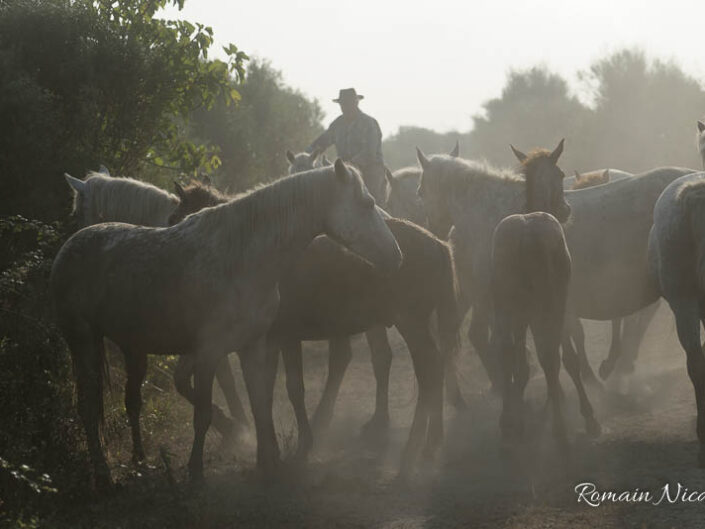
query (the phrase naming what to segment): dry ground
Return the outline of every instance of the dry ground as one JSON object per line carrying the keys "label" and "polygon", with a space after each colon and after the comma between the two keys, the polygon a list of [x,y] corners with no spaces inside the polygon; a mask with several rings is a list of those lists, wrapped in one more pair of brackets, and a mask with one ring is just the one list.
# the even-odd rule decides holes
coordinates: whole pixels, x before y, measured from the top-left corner
{"label": "dry ground", "polygon": [[[290,464],[278,483],[264,485],[252,468],[253,446],[223,446],[215,434],[209,434],[206,463],[207,485],[198,491],[188,487],[184,468],[191,439],[189,410],[184,406],[166,432],[152,432],[148,438],[149,466],[138,472],[130,468],[127,443],[117,443],[110,449],[116,474],[120,476],[121,488],[111,497],[70,506],[47,521],[47,525],[73,527],[320,527],[425,528],[447,527],[697,527],[705,525],[705,504],[609,504],[594,508],[578,503],[574,488],[577,483],[592,481],[602,490],[656,490],[671,482],[705,492],[705,470],[696,469],[695,408],[692,387],[686,375],[684,354],[677,343],[672,316],[663,306],[646,338],[635,376],[623,393],[590,391],[604,434],[598,439],[586,438],[569,378],[561,378],[567,396],[565,407],[570,424],[572,451],[568,462],[555,453],[550,430],[539,419],[545,396],[544,382],[535,362],[527,397],[533,411],[532,440],[522,447],[518,461],[512,464],[501,456],[497,422],[500,403],[486,392],[487,382],[475,356],[465,352],[461,360],[462,388],[471,406],[462,414],[446,408],[446,443],[439,462],[425,467],[409,482],[401,483],[394,476],[410,422],[416,391],[409,357],[397,333],[391,333],[395,353],[391,377],[392,430],[384,447],[373,448],[362,443],[358,431],[373,410],[374,384],[367,346],[360,337],[354,341],[354,358],[343,383],[331,432],[318,442],[309,464],[299,469]],[[324,344],[309,344],[306,356],[307,403],[311,412],[319,398],[327,366]],[[276,387],[276,419],[284,452],[291,452],[295,444],[294,424],[281,373]],[[609,324],[590,323],[587,328],[592,363],[596,367],[607,349]],[[158,444],[167,449],[172,472],[167,472]]]}

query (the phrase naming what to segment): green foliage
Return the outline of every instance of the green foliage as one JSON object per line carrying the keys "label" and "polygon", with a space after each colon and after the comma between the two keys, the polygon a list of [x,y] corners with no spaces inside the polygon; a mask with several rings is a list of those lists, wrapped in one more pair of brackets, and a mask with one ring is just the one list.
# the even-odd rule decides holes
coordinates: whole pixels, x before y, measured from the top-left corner
{"label": "green foliage", "polygon": [[318,104],[283,83],[281,74],[265,61],[254,60],[249,63],[244,83],[233,84],[233,88],[241,94],[242,98],[239,105],[232,107],[219,102],[210,110],[196,111],[192,124],[192,134],[210,145],[219,145],[222,164],[218,171],[216,180],[219,186],[230,191],[240,191],[260,182],[265,182],[284,175],[288,166],[285,155],[287,148],[294,151],[303,150],[322,130],[321,124],[322,112]]}
{"label": "green foliage", "polygon": [[37,218],[56,219],[68,208],[69,196],[60,177],[64,171],[80,174],[103,163],[116,174],[138,174],[147,162],[172,166],[183,172],[208,171],[217,167],[217,151],[195,146],[184,132],[192,112],[199,108],[210,108],[215,104],[230,105],[240,97],[231,85],[231,75],[241,78],[247,56],[233,45],[227,46],[228,62],[208,59],[208,51],[213,42],[212,28],[183,21],[167,21],[153,17],[155,12],[166,4],[167,0],[111,1],[18,0],[0,5],[0,120],[6,129],[0,137],[0,165],[3,175],[0,191],[0,212],[18,212]]}
{"label": "green foliage", "polygon": [[54,492],[56,488],[68,490],[87,482],[86,465],[78,449],[81,439],[72,401],[73,394],[70,359],[60,334],[53,324],[48,285],[52,259],[62,238],[57,226],[18,217],[0,218],[0,237],[3,260],[0,270],[0,409],[4,410],[0,416],[0,497],[5,503],[4,508],[15,511],[42,500],[41,493]]}

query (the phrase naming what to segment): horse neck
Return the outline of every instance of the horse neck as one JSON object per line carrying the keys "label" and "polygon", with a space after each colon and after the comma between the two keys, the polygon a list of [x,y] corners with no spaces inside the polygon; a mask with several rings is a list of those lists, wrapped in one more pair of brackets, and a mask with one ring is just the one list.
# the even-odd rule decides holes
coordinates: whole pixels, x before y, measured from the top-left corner
{"label": "horse neck", "polygon": [[488,177],[480,181],[468,182],[463,191],[459,193],[457,191],[447,193],[449,210],[453,223],[459,230],[470,229],[476,230],[477,226],[488,225],[493,229],[496,224],[508,215],[526,212],[527,201],[526,184],[523,180],[513,180],[505,178],[494,178]]}
{"label": "horse neck", "polygon": [[296,176],[285,178],[271,185],[259,189],[244,197],[217,208],[204,217],[204,229],[208,231],[215,244],[223,248],[222,256],[244,269],[255,269],[263,277],[271,275],[278,276],[296,256],[300,254],[312,240],[324,230],[324,216],[328,206],[328,191],[333,188],[321,175],[309,173],[306,177]]}

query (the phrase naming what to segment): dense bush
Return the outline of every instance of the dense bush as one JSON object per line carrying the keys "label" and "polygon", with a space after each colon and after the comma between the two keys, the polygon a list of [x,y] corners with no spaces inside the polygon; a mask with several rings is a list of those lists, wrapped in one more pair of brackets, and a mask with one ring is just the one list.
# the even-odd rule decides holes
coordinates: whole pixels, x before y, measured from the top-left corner
{"label": "dense bush", "polygon": [[27,508],[56,486],[65,491],[76,492],[76,485],[87,483],[87,468],[80,450],[81,434],[74,410],[70,359],[64,343],[53,321],[48,285],[51,263],[62,237],[57,226],[18,217],[0,218],[0,236],[3,260],[0,276],[0,426],[0,497],[5,503],[5,509]]}
{"label": "dense bush", "polygon": [[184,21],[166,21],[154,17],[155,12],[166,4],[167,0],[110,1],[17,0],[0,3],[0,121],[3,125],[0,141],[0,214],[18,214],[48,220],[60,218],[70,204],[61,176],[65,170],[80,176],[88,169],[104,164],[116,174],[138,174],[146,165],[169,166],[192,173],[199,169],[212,170],[218,163],[215,151],[193,143],[187,135],[187,121],[195,109],[211,107],[216,101],[231,103],[240,97],[231,85],[231,74],[241,76],[244,72],[245,55],[232,45],[227,49],[231,62],[207,59],[207,52],[213,41],[211,29]]}

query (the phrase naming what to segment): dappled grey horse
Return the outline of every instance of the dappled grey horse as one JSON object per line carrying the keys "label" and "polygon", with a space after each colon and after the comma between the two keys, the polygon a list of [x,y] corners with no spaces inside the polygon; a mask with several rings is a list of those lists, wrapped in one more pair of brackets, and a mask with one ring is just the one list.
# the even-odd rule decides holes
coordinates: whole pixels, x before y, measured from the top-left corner
{"label": "dappled grey horse", "polygon": [[[123,352],[129,375],[144,379],[147,353],[190,355],[194,366],[194,441],[189,462],[190,476],[197,481],[203,477],[203,443],[211,418],[213,377],[218,363],[232,350],[239,351],[257,430],[257,464],[269,472],[277,462],[279,452],[271,413],[272,393],[277,357],[264,338],[279,309],[278,281],[295,257],[319,234],[327,234],[389,274],[401,264],[400,249],[356,171],[338,160],[333,168],[320,169],[280,180],[217,207],[207,209],[170,228],[149,228],[117,223],[97,224],[74,234],[61,248],[52,267],[51,288],[59,326],[68,343],[74,364],[79,414],[85,427],[96,484],[100,487],[110,486],[110,474],[100,441],[98,428],[103,409],[102,388],[103,337],[111,338]],[[138,390],[127,399],[131,427],[139,432],[139,410],[141,397]]]}
{"label": "dappled grey horse", "polygon": [[655,205],[653,226],[649,235],[648,256],[649,267],[656,285],[672,310],[675,317],[678,337],[687,357],[687,371],[694,388],[697,410],[697,434],[699,441],[698,463],[701,467],[705,466],[705,358],[700,340],[701,324],[705,324],[705,171],[684,176],[674,181],[663,191]]}

